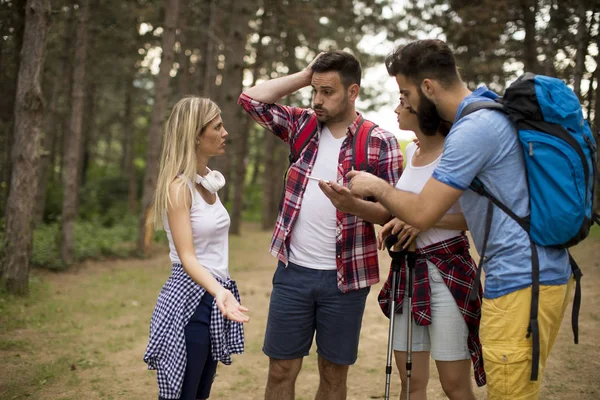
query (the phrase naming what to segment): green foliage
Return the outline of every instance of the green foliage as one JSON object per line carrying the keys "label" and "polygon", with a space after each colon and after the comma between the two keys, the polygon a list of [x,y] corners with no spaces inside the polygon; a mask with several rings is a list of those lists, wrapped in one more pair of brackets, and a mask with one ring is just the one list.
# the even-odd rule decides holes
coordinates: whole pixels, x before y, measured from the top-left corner
{"label": "green foliage", "polygon": [[[75,242],[74,249],[74,260],[78,262],[88,259],[102,259],[108,257],[127,257],[134,254],[138,228],[138,215],[126,215],[121,217],[118,223],[114,223],[110,226],[106,226],[101,220],[79,220],[75,222],[74,233]],[[32,260],[32,265],[52,270],[59,270],[67,268],[60,258],[60,224],[56,222],[48,224],[41,224],[34,230],[34,238]]]}

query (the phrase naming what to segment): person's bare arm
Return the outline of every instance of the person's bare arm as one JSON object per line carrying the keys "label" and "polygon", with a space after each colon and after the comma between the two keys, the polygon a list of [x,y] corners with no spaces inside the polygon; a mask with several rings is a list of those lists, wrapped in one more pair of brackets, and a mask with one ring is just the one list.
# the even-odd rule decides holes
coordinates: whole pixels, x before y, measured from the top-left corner
{"label": "person's bare arm", "polygon": [[248,309],[240,305],[231,292],[221,286],[205,267],[200,264],[196,256],[193,242],[193,238],[190,215],[191,195],[189,188],[185,183],[182,184],[176,180],[170,186],[170,191],[171,203],[168,207],[167,212],[167,216],[174,244],[185,271],[193,280],[215,298],[217,305],[225,317],[238,322],[246,322],[250,319],[243,313],[248,311]]}
{"label": "person's bare arm", "polygon": [[463,213],[456,213],[454,214],[446,214],[438,221],[432,226],[440,229],[459,230],[464,231],[469,230],[465,219]]}
{"label": "person's bare arm", "polygon": [[290,75],[268,80],[246,90],[243,92],[249,97],[260,102],[271,104],[276,102],[282,98],[293,93],[302,88],[310,85],[312,77],[312,65],[315,61],[322,53],[320,53],[308,66],[301,71]]}
{"label": "person's bare arm", "polygon": [[451,206],[459,199],[463,192],[432,178],[428,180],[423,189],[419,194],[398,190],[385,181],[371,174],[361,171],[351,171],[346,175],[351,180],[349,189],[354,196],[373,196],[393,215],[412,226],[422,231],[426,230],[434,226],[437,221],[441,219]]}

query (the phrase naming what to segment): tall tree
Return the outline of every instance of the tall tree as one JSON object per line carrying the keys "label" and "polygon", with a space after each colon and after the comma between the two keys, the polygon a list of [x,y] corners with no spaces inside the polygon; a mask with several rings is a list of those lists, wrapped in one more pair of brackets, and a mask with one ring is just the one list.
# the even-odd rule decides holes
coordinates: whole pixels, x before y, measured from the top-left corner
{"label": "tall tree", "polygon": [[[44,127],[42,140],[40,164],[38,171],[38,181],[35,206],[34,220],[37,224],[42,221],[45,208],[48,181],[54,179],[54,169],[57,153],[56,149],[61,135],[59,127],[63,119],[60,108],[61,94],[66,93],[71,86],[72,52],[72,39],[75,35],[73,19],[73,8],[70,3],[66,9],[63,23],[60,25],[64,29],[57,34],[60,49],[55,55],[58,59],[54,67],[46,67],[46,73],[52,77],[50,84],[51,88],[48,104],[44,117]],[[54,29],[59,25],[58,21],[53,23]],[[53,63],[47,62],[47,65]],[[64,103],[70,104],[70,101]]]}
{"label": "tall tree", "polygon": [[524,42],[524,58],[523,56],[526,71],[535,73],[539,73],[539,63],[537,57],[538,53],[537,49],[536,34],[536,18],[538,10],[538,0],[520,0],[521,4],[522,18],[525,33]]}
{"label": "tall tree", "polygon": [[15,98],[16,94],[20,60],[19,53],[22,47],[24,35],[25,8],[26,0],[18,0],[10,2],[0,2],[0,34],[2,34],[0,52],[0,86],[3,94],[0,99],[0,212],[4,211],[4,207],[10,190],[11,164],[11,151],[13,144]]}
{"label": "tall tree", "polygon": [[157,183],[158,165],[160,154],[161,135],[163,128],[169,93],[170,72],[173,66],[176,31],[179,12],[180,0],[167,0],[166,5],[163,36],[161,62],[155,88],[155,97],[149,134],[146,158],[146,169],[144,179],[141,213],[139,227],[138,251],[146,255],[152,235],[152,229],[147,223],[150,209]]}
{"label": "tall tree", "polygon": [[73,260],[74,239],[73,235],[75,218],[77,214],[79,187],[79,171],[81,167],[81,157],[82,127],[84,107],[84,94],[86,83],[86,62],[88,46],[88,24],[90,9],[90,0],[81,0],[77,17],[77,34],[75,44],[75,64],[73,72],[73,83],[71,97],[71,110],[69,127],[66,140],[64,140],[63,177],[63,197],[61,227],[61,244],[60,251],[62,261],[67,265],[72,264]]}
{"label": "tall tree", "polygon": [[28,280],[32,247],[33,214],[36,186],[37,167],[39,152],[40,124],[42,120],[44,104],[41,83],[50,9],[50,0],[28,0],[26,6],[25,28],[20,56],[21,60],[19,68],[15,106],[15,128],[14,132],[15,144],[12,153],[12,161],[11,188],[7,204],[4,252],[5,255],[0,268],[0,280],[10,293],[24,295],[28,293]]}
{"label": "tall tree", "polygon": [[246,53],[245,49],[249,30],[248,24],[253,14],[254,1],[236,1],[232,4],[230,20],[230,30],[227,42],[225,63],[226,67],[223,73],[223,79],[222,90],[224,94],[222,102],[223,120],[229,122],[228,132],[231,137],[235,147],[234,167],[232,176],[234,194],[230,232],[235,235],[240,233],[243,203],[243,195],[246,172],[246,160],[248,149],[248,141],[249,131],[245,131],[246,125],[245,115],[237,103],[238,96],[243,89],[244,60]]}
{"label": "tall tree", "polygon": [[586,0],[577,0],[577,12],[578,22],[576,40],[576,50],[574,71],[573,75],[574,81],[573,85],[574,87],[574,91],[582,101],[581,84],[585,69],[585,63],[589,42],[588,28],[587,19]]}
{"label": "tall tree", "polygon": [[[594,117],[594,127],[592,128],[595,133],[596,143],[600,145],[600,50],[596,56],[596,66],[595,73],[596,89]],[[595,208],[596,212],[600,213],[600,184],[595,184],[596,192],[595,196],[596,202]],[[599,50],[600,48],[600,31],[596,36],[596,45]],[[600,171],[596,172],[600,173]]]}

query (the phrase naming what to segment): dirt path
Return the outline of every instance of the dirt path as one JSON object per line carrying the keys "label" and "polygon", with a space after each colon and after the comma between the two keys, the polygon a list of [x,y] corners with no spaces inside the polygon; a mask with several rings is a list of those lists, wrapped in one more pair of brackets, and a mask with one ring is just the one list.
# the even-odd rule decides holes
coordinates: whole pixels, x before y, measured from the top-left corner
{"label": "dirt path", "polygon": [[[24,306],[33,316],[40,312],[47,316],[57,308],[63,307],[61,318],[41,319],[36,326],[28,322],[7,331],[0,330],[0,343],[16,343],[16,345],[0,345],[0,358],[9,361],[0,366],[0,399],[155,399],[157,395],[154,373],[146,370],[141,359],[147,342],[147,324],[158,292],[169,272],[169,264],[166,255],[146,260],[91,263],[72,272],[61,274],[36,273],[36,278],[43,288],[40,298],[47,299],[49,308],[43,310],[39,304]],[[234,358],[234,364],[229,367],[220,366],[211,399],[263,399],[268,361],[261,351],[273,271],[276,262],[267,253],[269,234],[250,230],[241,238],[232,238],[232,275],[238,282],[244,302],[251,310],[251,321],[246,328],[246,354]],[[575,248],[574,255],[584,270],[584,296],[580,322],[580,345],[573,346],[569,310],[546,371],[541,399],[584,400],[600,399],[600,258],[600,240],[594,239]],[[362,331],[358,363],[350,369],[348,400],[383,399],[388,321],[379,310],[376,300],[379,284],[369,295]],[[297,400],[313,399],[319,382],[314,345],[310,356],[306,358],[297,383]],[[432,362],[429,399],[445,399]],[[395,374],[392,383],[393,398],[398,398],[399,380]],[[390,262],[386,254],[382,253],[382,279]],[[485,388],[476,389],[478,399],[485,399]],[[0,312],[0,325],[5,321]]]}

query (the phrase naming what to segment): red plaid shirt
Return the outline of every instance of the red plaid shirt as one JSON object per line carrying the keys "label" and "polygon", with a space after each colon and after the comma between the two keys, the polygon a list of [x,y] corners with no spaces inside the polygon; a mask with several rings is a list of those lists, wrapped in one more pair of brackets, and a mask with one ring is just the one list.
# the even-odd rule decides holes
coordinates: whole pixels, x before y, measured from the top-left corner
{"label": "red plaid shirt", "polygon": [[[375,232],[372,224],[355,216],[338,210],[336,216],[337,231],[336,246],[337,280],[339,291],[346,292],[367,287],[379,282],[379,271]],[[283,201],[278,216],[271,243],[271,253],[284,263],[288,263],[289,244],[295,220],[297,219],[310,173],[315,163],[321,129],[321,124],[317,124],[318,128],[317,134],[313,136],[296,162],[291,165],[288,171]],[[280,139],[291,145],[298,134],[309,120],[317,118],[313,110],[276,104],[269,104],[257,101],[242,93],[238,102],[252,118],[262,126],[271,131]],[[368,155],[369,171],[393,185],[397,182],[402,172],[403,157],[397,139],[390,133],[377,126],[371,133]],[[357,131],[360,114],[348,129],[347,139],[343,141],[338,159],[337,178],[338,184],[348,186],[348,181],[345,176],[352,168],[352,137]]]}
{"label": "red plaid shirt", "polygon": [[[416,323],[423,326],[431,325],[430,291],[427,261],[433,263],[439,270],[446,284],[455,300],[466,323],[469,331],[467,342],[469,348],[474,369],[474,377],[479,387],[485,385],[486,379],[483,363],[482,350],[479,338],[479,328],[481,316],[481,305],[482,289],[479,285],[479,295],[475,301],[469,301],[476,277],[476,265],[469,252],[469,244],[465,234],[416,250],[416,262],[414,271],[413,316]],[[390,268],[390,274],[380,293],[378,298],[381,308],[385,315],[389,315],[392,272]],[[402,259],[400,274],[400,281],[396,298],[396,313],[402,312],[402,307],[406,285],[406,263]]]}

